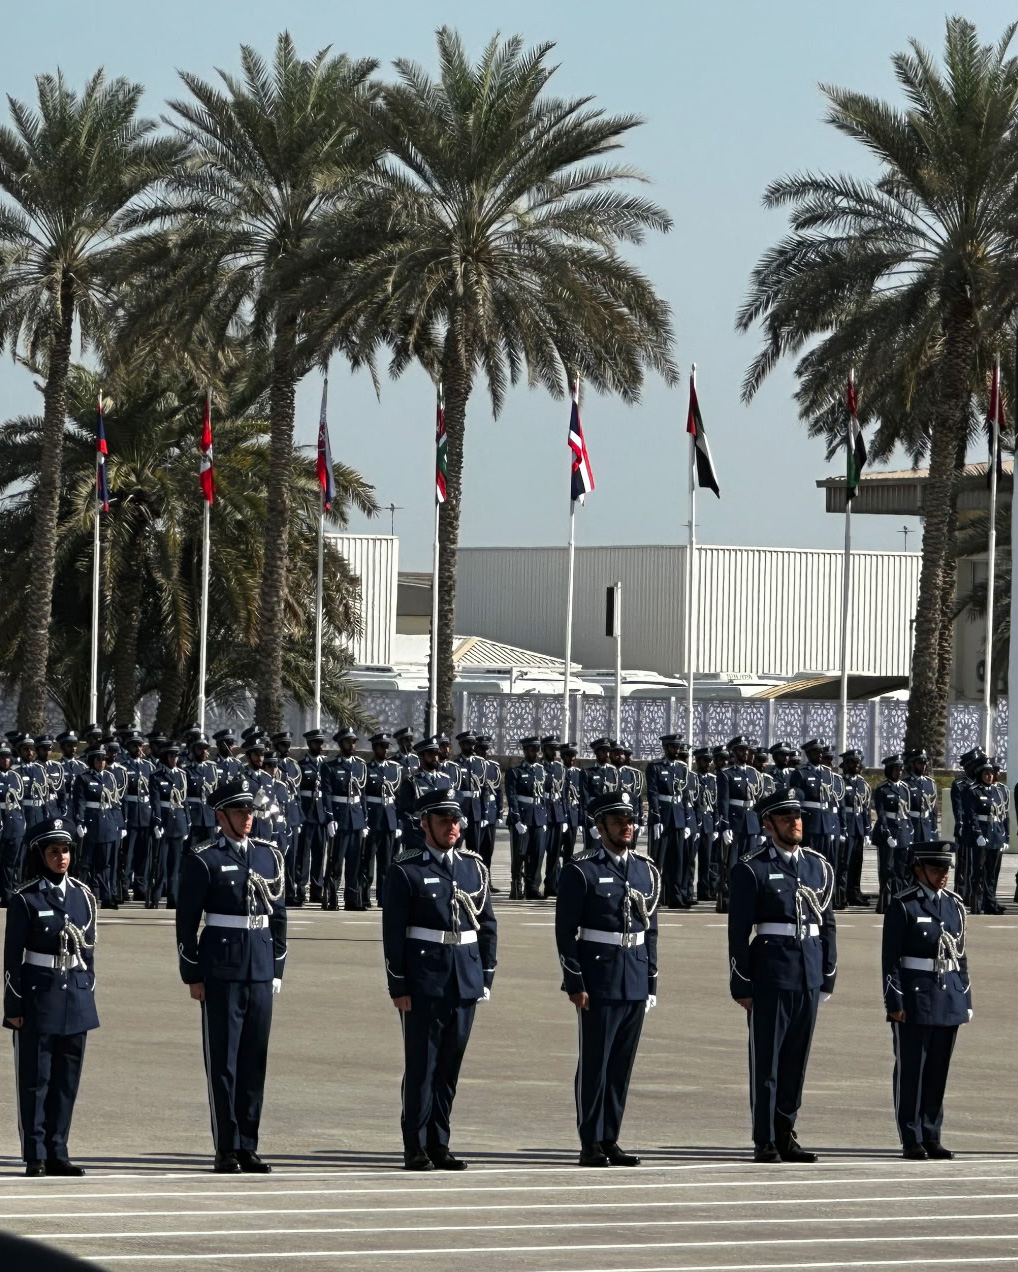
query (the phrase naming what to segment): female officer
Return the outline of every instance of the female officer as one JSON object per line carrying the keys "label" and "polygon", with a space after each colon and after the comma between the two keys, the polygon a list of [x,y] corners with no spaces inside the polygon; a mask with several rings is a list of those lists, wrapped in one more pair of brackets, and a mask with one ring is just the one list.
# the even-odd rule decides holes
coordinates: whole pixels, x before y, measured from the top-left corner
{"label": "female officer", "polygon": [[67,1140],[82,1067],[87,1031],[99,1026],[94,997],[94,956],[97,904],[89,888],[68,876],[73,823],[59,817],[39,822],[29,830],[26,872],[32,880],[13,895],[8,906],[4,948],[4,1026],[13,1029],[20,1131],[27,1176],[81,1176],[86,1172],[68,1159]]}

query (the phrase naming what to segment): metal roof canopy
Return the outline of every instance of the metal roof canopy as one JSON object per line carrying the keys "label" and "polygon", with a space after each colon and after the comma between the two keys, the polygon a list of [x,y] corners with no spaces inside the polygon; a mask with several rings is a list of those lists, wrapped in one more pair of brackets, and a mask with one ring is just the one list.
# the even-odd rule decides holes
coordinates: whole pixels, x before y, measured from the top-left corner
{"label": "metal roof canopy", "polygon": [[[928,480],[928,469],[863,472],[852,507],[853,514],[924,516],[924,491]],[[989,511],[989,491],[986,484],[987,462],[966,464],[959,480],[958,511]],[[845,513],[846,477],[817,479],[816,486],[826,491],[826,511],[830,513]],[[1005,479],[1000,485],[998,494],[1001,499],[1009,498],[1013,483],[1005,478],[1013,475],[1014,460],[1003,460],[1002,467]]]}
{"label": "metal roof canopy", "polygon": [[[774,686],[754,694],[753,699],[832,700],[840,691],[840,675],[814,675],[798,677],[784,684]],[[898,676],[881,676],[850,673],[848,677],[848,697],[850,701],[866,701],[908,688],[908,677]]]}

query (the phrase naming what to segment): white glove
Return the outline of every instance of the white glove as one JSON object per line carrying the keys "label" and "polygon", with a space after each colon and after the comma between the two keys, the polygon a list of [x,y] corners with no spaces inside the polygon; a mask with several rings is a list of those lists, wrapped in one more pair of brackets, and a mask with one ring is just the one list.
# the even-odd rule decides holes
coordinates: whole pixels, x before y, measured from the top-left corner
{"label": "white glove", "polygon": [[370,834],[370,829],[366,827],[362,831],[362,838],[367,838]]}
{"label": "white glove", "polygon": [[496,824],[503,827],[507,826],[508,822],[508,814],[504,812],[498,820]]}
{"label": "white glove", "polygon": [[653,838],[656,839],[660,838],[663,832],[663,826],[657,823],[652,829]]}
{"label": "white glove", "polygon": [[712,842],[717,840],[719,837],[719,832],[714,832],[712,836]]}
{"label": "white glove", "polygon": [[1005,841],[1002,846],[1001,852],[1009,852],[1009,842]]}
{"label": "white glove", "polygon": [[337,823],[333,820],[328,823],[326,829],[327,829],[327,833],[330,838],[334,836],[336,832],[337,828]]}
{"label": "white glove", "polygon": [[692,831],[688,826],[684,828],[684,838],[687,839],[691,837]]}
{"label": "white glove", "polygon": [[154,829],[154,837],[158,840],[162,838],[164,834],[164,831],[162,827],[157,825]]}
{"label": "white glove", "polygon": [[278,804],[272,802],[269,806],[268,811],[270,815],[274,815],[279,813],[279,809]]}
{"label": "white glove", "polygon": [[985,847],[987,844],[987,839],[981,835],[976,838],[976,846],[981,847]]}
{"label": "white glove", "polygon": [[569,827],[568,821],[563,821],[561,824],[561,828],[563,832],[568,831]]}
{"label": "white glove", "polygon": [[846,835],[842,835],[841,837],[840,835],[840,843],[844,844],[845,843],[847,842],[847,837]]}
{"label": "white glove", "polygon": [[727,846],[732,844],[734,839],[733,831],[727,830],[722,834],[723,843]]}
{"label": "white glove", "polygon": [[403,833],[401,829],[397,829],[395,832],[395,840],[400,840]]}
{"label": "white glove", "polygon": [[514,824],[514,829],[516,830],[517,834],[522,835],[526,833],[527,829],[526,825],[519,821]]}
{"label": "white glove", "polygon": [[482,1002],[486,1002],[490,1001],[491,996],[491,992],[489,988],[485,986],[483,993],[482,998],[477,1001]]}
{"label": "white glove", "polygon": [[82,825],[79,824],[76,828],[76,832],[78,837],[83,838],[86,832],[86,828]]}
{"label": "white glove", "polygon": [[872,848],[872,841],[869,835],[863,837],[863,845],[864,849]]}
{"label": "white glove", "polygon": [[657,1007],[657,998],[656,994],[649,994],[645,1002],[645,1014]]}
{"label": "white glove", "polygon": [[897,842],[896,838],[888,837],[887,841],[887,845],[893,848],[897,847]]}
{"label": "white glove", "polygon": [[121,840],[126,839],[127,835],[127,829],[121,829],[120,836]]}
{"label": "white glove", "polygon": [[829,1002],[833,994],[829,993],[822,993],[819,1000],[823,1003]]}
{"label": "white glove", "polygon": [[973,1009],[968,1009],[967,1013],[969,1023],[972,1019],[974,1014]]}
{"label": "white glove", "polygon": [[280,994],[281,992],[282,983],[281,978],[273,978],[272,983],[272,993],[274,996]]}

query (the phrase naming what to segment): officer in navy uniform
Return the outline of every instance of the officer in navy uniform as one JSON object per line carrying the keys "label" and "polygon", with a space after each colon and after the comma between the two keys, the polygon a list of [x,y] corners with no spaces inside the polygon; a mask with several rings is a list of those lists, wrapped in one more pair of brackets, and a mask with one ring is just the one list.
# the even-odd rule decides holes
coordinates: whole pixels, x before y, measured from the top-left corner
{"label": "officer in navy uniform", "polygon": [[1010,818],[1010,794],[1006,784],[1000,780],[1001,765],[995,756],[988,759],[993,766],[993,784],[991,788],[991,834],[986,857],[986,883],[984,907],[986,912],[1001,915],[1006,912],[997,899],[997,890],[1003,855],[1008,849]]}
{"label": "officer in navy uniform", "polygon": [[146,908],[157,908],[165,893],[168,910],[176,907],[178,896],[178,880],[190,827],[186,802],[187,785],[185,776],[178,766],[180,746],[170,741],[161,749],[160,760],[150,781],[153,815],[153,847],[150,871],[146,889]]}
{"label": "officer in navy uniform", "polygon": [[264,759],[268,746],[264,735],[256,731],[244,738],[243,747],[246,761],[239,774],[248,781],[254,794],[254,819],[252,834],[254,838],[268,842],[275,842],[275,815],[272,810],[274,779],[264,768]]}
{"label": "officer in navy uniform", "polygon": [[904,779],[911,792],[910,818],[913,844],[939,841],[938,790],[933,778],[928,774],[929,757],[925,749],[916,749],[906,753]]}
{"label": "officer in navy uniform", "polygon": [[560,757],[562,741],[553,735],[546,735],[540,739],[542,756],[541,762],[546,774],[544,793],[547,822],[545,837],[545,858],[543,896],[547,899],[556,896],[558,879],[561,870],[563,837],[567,828],[565,767]]}
{"label": "officer in navy uniform", "polygon": [[478,854],[456,847],[461,832],[459,803],[449,790],[426,790],[415,808],[423,834],[423,847],[409,847],[399,855],[387,875],[383,913],[383,948],[389,996],[400,1015],[404,1042],[405,1064],[401,1125],[407,1170],[463,1170],[467,1164],[449,1149],[451,1110],[477,1003],[489,999],[496,965],[497,927],[489,893],[488,871]]}
{"label": "officer in navy uniform", "polygon": [[63,818],[51,818],[35,823],[28,835],[28,863],[31,880],[12,896],[7,915],[4,945],[4,1026],[13,1030],[22,1153],[28,1176],[83,1176],[85,1171],[68,1160],[68,1137],[83,1064],[87,1032],[99,1026],[95,1003],[94,951],[96,940],[97,904],[87,885],[69,876],[74,824]]}
{"label": "officer in navy uniform", "polygon": [[730,877],[738,858],[758,848],[761,828],[755,805],[761,790],[760,775],[748,762],[752,745],[750,739],[743,734],[728,741],[726,750],[732,757],[732,763],[717,770],[718,798],[718,817],[721,836],[721,868],[716,907],[718,913],[728,913]]}
{"label": "officer in navy uniform", "polygon": [[582,770],[575,763],[579,751],[573,742],[565,742],[560,750],[564,771],[564,800],[566,816],[566,828],[563,832],[562,851],[562,864],[566,863],[574,857],[581,821],[581,790]]}
{"label": "officer in navy uniform", "polygon": [[415,749],[413,729],[408,726],[403,726],[393,732],[393,738],[398,748],[395,759],[408,775],[412,775],[420,766],[419,758]]}
{"label": "officer in navy uniform", "polygon": [[800,801],[803,812],[803,842],[815,851],[820,852],[833,864],[833,851],[830,841],[829,803],[831,792],[831,771],[822,761],[823,753],[829,744],[824,738],[815,738],[802,743],[802,750],[806,761],[798,768],[793,785],[800,793]]}
{"label": "officer in navy uniform", "polygon": [[643,771],[631,764],[633,749],[629,744],[620,740],[613,740],[609,757],[619,774],[617,791],[630,793],[636,819],[633,844],[634,849],[646,822],[644,798],[646,789],[646,784]]}
{"label": "officer in navy uniform", "polygon": [[970,885],[971,873],[968,860],[968,849],[963,843],[963,829],[964,813],[962,799],[965,787],[975,781],[974,766],[987,758],[982,748],[978,746],[962,754],[959,761],[963,770],[962,774],[955,778],[950,789],[950,798],[954,823],[954,836],[956,848],[955,871],[955,889],[963,899],[965,905],[971,910],[971,898]]}
{"label": "officer in navy uniform", "polygon": [[581,813],[584,832],[584,845],[586,849],[597,846],[599,835],[587,808],[601,795],[619,789],[619,771],[609,760],[612,742],[607,738],[601,737],[590,742],[589,746],[594,756],[594,764],[581,769]]}
{"label": "officer in navy uniform", "polygon": [[460,753],[452,760],[459,771],[456,775],[455,789],[463,811],[464,846],[478,853],[482,815],[482,792],[485,767],[482,759],[475,754],[476,736],[472,731],[465,730],[456,735]]}
{"label": "officer in navy uniform", "polygon": [[958,1028],[972,1019],[972,999],[965,944],[965,909],[960,897],[945,888],[955,846],[948,840],[916,843],[910,850],[915,884],[897,895],[884,913],[882,941],[882,987],[887,1018],[891,1024],[895,1065],[893,1083],[895,1117],[906,1160],[951,1159],[954,1154],[940,1143],[945,1090]]}
{"label": "officer in navy uniform", "polygon": [[88,770],[76,779],[72,799],[73,815],[78,837],[81,841],[79,867],[82,878],[90,884],[103,908],[118,908],[114,874],[116,846],[120,839],[121,819],[117,805],[117,789],[114,777],[106,771],[106,751],[97,743],[85,753]]}
{"label": "officer in navy uniform", "polygon": [[22,804],[26,822],[26,831],[31,829],[35,824],[47,818],[48,800],[48,779],[45,767],[35,758],[34,737],[27,734],[20,734],[16,745],[18,760],[16,766],[21,776],[25,791]]}
{"label": "officer in navy uniform", "polygon": [[186,798],[190,831],[189,846],[193,848],[211,841],[216,826],[215,813],[207,801],[221,779],[218,765],[209,758],[209,743],[199,730],[188,732],[187,741],[188,761],[184,769],[187,789]]}
{"label": "officer in navy uniform", "polygon": [[6,905],[20,883],[26,825],[22,805],[24,789],[23,779],[19,771],[12,767],[12,747],[4,740],[0,745],[0,908]]}
{"label": "officer in navy uniform", "polygon": [[323,883],[328,841],[328,827],[332,821],[331,792],[328,763],[323,752],[325,735],[321,729],[315,728],[303,733],[307,751],[300,761],[300,775],[299,793],[302,819],[297,866],[295,872],[295,905],[302,906],[309,898],[312,903],[322,902]]}
{"label": "officer in navy uniform", "polygon": [[300,832],[303,820],[300,799],[301,771],[299,763],[290,753],[293,738],[288,730],[272,734],[271,739],[277,758],[277,780],[283,782],[287,788],[286,817],[286,830],[287,846],[284,855],[287,882],[286,901],[287,906],[295,904],[297,896],[296,871],[299,848]]}
{"label": "officer in navy uniform", "polygon": [[662,757],[647,764],[646,781],[649,818],[649,854],[661,872],[664,906],[687,909],[693,904],[689,888],[691,872],[688,868],[688,856],[697,850],[692,831],[696,819],[688,817],[687,798],[690,776],[687,766],[678,759],[681,741],[677,734],[667,734],[660,737],[664,752]]}
{"label": "officer in navy uniform", "polygon": [[232,781],[241,775],[241,763],[236,757],[237,738],[232,728],[226,727],[213,734],[213,739],[218,747],[215,761],[219,770],[220,780],[225,781]]}
{"label": "officer in navy uniform", "polygon": [[202,1030],[217,1173],[268,1173],[270,1168],[257,1153],[274,993],[280,992],[287,950],[284,863],[277,846],[251,837],[255,794],[244,777],[220,783],[209,799],[217,815],[218,833],[212,843],[186,855],[181,871],[176,923],[180,975],[194,999],[202,1004]]}
{"label": "officer in navy uniform", "polygon": [[322,904],[323,909],[338,910],[341,877],[343,884],[343,901],[345,910],[362,910],[370,908],[371,902],[365,867],[368,831],[363,797],[367,774],[366,762],[354,753],[358,736],[354,729],[345,727],[337,731],[333,739],[340,749],[339,753],[328,765],[332,810],[332,836],[330,860],[326,872]]}
{"label": "officer in navy uniform", "polygon": [[885,757],[883,761],[885,780],[874,789],[872,801],[876,819],[872,837],[877,849],[878,859],[878,882],[879,892],[876,910],[877,914],[883,914],[892,895],[910,884],[908,863],[912,837],[910,810],[912,797],[910,787],[901,779],[903,763],[900,753]]}
{"label": "officer in navy uniform", "polygon": [[769,842],[740,861],[733,869],[728,927],[731,997],[747,1011],[749,1030],[750,1095],[755,1161],[760,1162],[815,1162],[816,1155],[799,1147],[794,1130],[819,1003],[833,992],[837,965],[835,920],[833,913],[834,873],[826,857],[802,844],[802,808],[795,791],[775,790],[756,806]]}
{"label": "officer in navy uniform", "polygon": [[870,847],[872,822],[872,796],[870,787],[862,773],[864,758],[863,752],[853,748],[841,754],[844,793],[842,803],[842,816],[846,839],[843,873],[838,878],[836,886],[841,893],[845,904],[868,907],[871,899],[861,892],[861,875],[865,848]]}
{"label": "officer in navy uniform", "polygon": [[[376,903],[380,905],[384,894],[384,881],[402,833],[397,819],[397,801],[403,777],[403,768],[388,753],[392,738],[383,732],[371,737],[372,757],[367,763],[364,798],[369,832],[368,840],[367,861],[374,864]],[[371,876],[370,871],[367,878],[367,886],[370,892]]]}
{"label": "officer in navy uniform", "polygon": [[1000,818],[1001,805],[995,792],[994,762],[988,757],[972,762],[974,780],[965,787],[962,793],[962,841],[967,851],[969,875],[969,893],[972,914],[1001,914],[1005,911],[996,900],[995,891],[996,862],[993,854],[1000,855],[1006,838],[1006,826]]}
{"label": "officer in navy uniform", "polygon": [[127,835],[123,848],[126,873],[134,901],[144,901],[152,832],[152,809],[149,785],[155,766],[143,753],[144,739],[139,732],[129,731],[123,741],[128,755],[124,765],[127,776],[127,785],[123,803],[124,818]]}
{"label": "officer in navy uniform", "polygon": [[547,812],[544,795],[547,771],[539,760],[540,739],[534,736],[518,739],[524,755],[522,761],[506,770],[505,787],[511,843],[511,884],[510,899],[540,899],[542,871],[546,842]]}
{"label": "officer in navy uniform", "polygon": [[47,734],[35,737],[35,748],[38,761],[45,770],[47,778],[46,818],[62,817],[65,800],[64,784],[65,780],[65,771],[60,761],[50,758],[55,740]]}
{"label": "officer in navy uniform", "polygon": [[[263,770],[268,775],[271,784],[267,792],[270,801],[269,810],[272,827],[271,839],[283,858],[285,876],[286,859],[289,843],[287,823],[288,819],[289,788],[280,775],[279,757],[271,750],[266,750],[263,759]],[[286,897],[284,892],[284,905]]]}
{"label": "officer in navy uniform", "polygon": [[[479,832],[478,852],[490,874],[495,845],[497,827],[502,817],[503,809],[502,770],[498,762],[489,758],[488,754],[494,739],[488,735],[478,734],[476,740],[475,748],[484,765],[483,787],[481,796],[482,808],[482,820]],[[489,889],[494,895],[501,890],[489,884]]]}
{"label": "officer in navy uniform", "polygon": [[694,850],[697,856],[696,899],[700,901],[716,901],[720,877],[721,859],[719,850],[721,842],[718,826],[717,801],[718,797],[717,776],[713,769],[713,760],[710,747],[699,747],[693,751],[696,784],[694,809],[696,846]]}
{"label": "officer in navy uniform", "polygon": [[795,786],[795,779],[798,769],[791,765],[792,747],[788,742],[778,742],[767,748],[772,760],[772,766],[770,772],[775,784],[775,788],[787,789]]}
{"label": "officer in navy uniform", "polygon": [[564,991],[576,1008],[579,1024],[579,1057],[575,1083],[578,1131],[581,1144],[579,1163],[583,1167],[638,1166],[640,1158],[621,1149],[618,1142],[630,1081],[645,1015],[657,1002],[657,909],[661,894],[661,876],[654,862],[632,850],[636,819],[629,792],[610,792],[597,798],[587,809],[600,831],[600,845],[575,857],[563,871],[556,905],[555,932]]}
{"label": "officer in navy uniform", "polygon": [[[821,762],[827,778],[825,785],[826,805],[824,812],[824,823],[829,855],[828,859],[835,872],[836,881],[842,871],[847,847],[847,841],[843,821],[843,802],[845,790],[843,777],[834,767],[833,746],[828,742],[824,747],[821,756]],[[834,906],[835,910],[846,908],[836,883]]]}
{"label": "officer in navy uniform", "polygon": [[419,766],[401,785],[398,803],[398,811],[400,826],[403,832],[402,843],[404,852],[410,848],[422,848],[425,842],[423,831],[418,821],[416,810],[418,803],[426,793],[437,790],[446,793],[454,793],[453,781],[440,765],[438,738],[433,736],[422,740],[414,746]]}
{"label": "officer in navy uniform", "polygon": [[64,779],[62,789],[62,797],[61,816],[70,817],[74,782],[77,776],[86,770],[86,765],[77,757],[78,737],[74,730],[66,730],[57,735],[56,741],[61,750],[60,762],[64,770]]}

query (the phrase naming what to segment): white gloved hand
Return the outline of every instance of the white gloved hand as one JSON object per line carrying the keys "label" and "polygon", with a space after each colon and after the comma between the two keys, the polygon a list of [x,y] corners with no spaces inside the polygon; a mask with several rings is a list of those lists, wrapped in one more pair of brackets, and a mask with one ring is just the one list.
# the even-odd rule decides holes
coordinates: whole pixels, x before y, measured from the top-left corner
{"label": "white gloved hand", "polygon": [[519,821],[514,824],[514,829],[516,830],[517,834],[522,835],[526,833],[527,829],[526,825]]}
{"label": "white gloved hand", "polygon": [[277,995],[281,993],[282,982],[280,978],[273,978],[272,983],[272,994]]}
{"label": "white gloved hand", "polygon": [[1005,841],[1002,846],[1001,852],[1009,852],[1009,842]]}
{"label": "white gloved hand", "polygon": [[972,1008],[967,1010],[968,1022],[970,1022],[973,1018],[974,1012]]}
{"label": "white gloved hand", "polygon": [[844,844],[845,843],[847,842],[847,836],[845,835],[841,835],[840,838],[840,843]]}
{"label": "white gloved hand", "polygon": [[687,839],[691,837],[692,831],[690,827],[686,826],[684,829],[684,838]]}
{"label": "white gloved hand", "polygon": [[872,841],[869,835],[863,837],[863,845],[864,849],[872,848]]}
{"label": "white gloved hand", "polygon": [[887,841],[887,845],[893,848],[897,847],[897,842],[896,838],[888,837]]}
{"label": "white gloved hand", "polygon": [[656,839],[660,838],[663,832],[663,826],[657,823],[652,829],[653,838]]}
{"label": "white gloved hand", "polygon": [[395,840],[397,841],[402,838],[403,833],[401,829],[397,829],[395,832]]}
{"label": "white gloved hand", "polygon": [[77,837],[82,838],[85,836],[86,830],[85,826],[79,824],[76,828]]}
{"label": "white gloved hand", "polygon": [[719,832],[715,831],[712,836],[712,842],[717,840],[719,837]]}
{"label": "white gloved hand", "polygon": [[561,828],[563,832],[567,832],[569,828],[569,824],[568,821],[563,821],[561,824]]}
{"label": "white gloved hand", "polygon": [[361,833],[363,838],[369,837],[370,833],[370,828],[364,827]]}
{"label": "white gloved hand", "polygon": [[981,847],[985,847],[987,844],[987,839],[981,835],[976,838],[976,846]]}
{"label": "white gloved hand", "polygon": [[328,823],[326,828],[328,836],[332,838],[335,834],[337,829],[337,823],[333,820]]}
{"label": "white gloved hand", "polygon": [[121,840],[126,839],[128,833],[126,829],[121,829],[120,836]]}
{"label": "white gloved hand", "polygon": [[649,994],[645,1002],[645,1015],[655,1008],[657,1005],[657,998],[656,994]]}
{"label": "white gloved hand", "polygon": [[504,812],[498,819],[496,824],[503,827],[507,826],[508,822],[508,815]]}
{"label": "white gloved hand", "polygon": [[157,825],[154,829],[154,837],[158,840],[162,838],[164,834],[164,830],[162,826]]}
{"label": "white gloved hand", "polygon": [[279,808],[277,803],[274,802],[269,805],[268,812],[271,816],[279,813]]}
{"label": "white gloved hand", "polygon": [[477,1000],[480,1002],[486,1002],[490,1001],[491,996],[491,992],[489,988],[485,986],[481,999]]}
{"label": "white gloved hand", "polygon": [[732,844],[734,839],[733,831],[727,830],[722,833],[723,842],[727,846]]}

